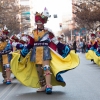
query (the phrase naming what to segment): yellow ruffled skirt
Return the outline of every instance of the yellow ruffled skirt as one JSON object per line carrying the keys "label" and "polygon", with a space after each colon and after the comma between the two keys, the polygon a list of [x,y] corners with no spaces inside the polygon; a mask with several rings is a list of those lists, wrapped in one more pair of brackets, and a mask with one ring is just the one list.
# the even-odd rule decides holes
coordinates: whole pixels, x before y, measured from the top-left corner
{"label": "yellow ruffled skirt", "polygon": [[92,60],[96,59],[94,57],[95,52],[93,50],[89,50],[85,55],[85,56],[87,60],[91,60],[94,59]]}
{"label": "yellow ruffled skirt", "polygon": [[[39,80],[37,73],[36,67],[34,63],[32,62],[30,62],[30,53],[26,55],[28,56],[24,57],[26,58],[22,58],[20,54],[16,53],[12,53],[13,59],[12,57],[11,64],[10,62],[12,72],[20,82],[24,85],[29,87],[38,88],[40,87]],[[66,58],[62,58],[62,57],[56,54],[54,53],[56,52],[51,51],[51,53],[52,59],[50,63],[52,75],[51,77],[52,77],[51,81],[52,80],[51,84],[54,86],[61,85],[61,86],[65,86],[67,84],[63,81],[57,81],[56,77],[60,75],[60,74],[72,69],[76,68],[79,64],[80,60],[79,62],[79,57],[78,55],[73,52],[75,51],[70,51],[70,52]],[[19,60],[20,57],[20,62]]]}
{"label": "yellow ruffled skirt", "polygon": [[94,59],[95,57],[94,61],[99,67],[100,65],[100,56],[97,56],[95,52],[94,55]]}
{"label": "yellow ruffled skirt", "polygon": [[93,50],[89,50],[85,55],[87,60],[93,60],[99,67],[100,65],[100,57],[96,55],[96,54]]}

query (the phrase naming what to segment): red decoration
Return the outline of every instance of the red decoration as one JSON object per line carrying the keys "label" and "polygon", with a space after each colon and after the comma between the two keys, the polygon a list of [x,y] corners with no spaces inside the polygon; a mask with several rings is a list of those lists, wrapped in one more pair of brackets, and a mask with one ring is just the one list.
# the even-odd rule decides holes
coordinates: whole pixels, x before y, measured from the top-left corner
{"label": "red decoration", "polygon": [[47,22],[48,18],[49,17],[45,16],[41,13],[41,14],[37,12],[36,11],[35,17],[35,21],[37,24],[37,21],[41,21],[42,23],[43,24]]}
{"label": "red decoration", "polygon": [[96,35],[92,33],[91,36],[91,37],[94,36],[96,37]]}
{"label": "red decoration", "polygon": [[35,21],[37,24],[37,21],[41,21],[44,25],[44,20],[43,19],[40,15],[36,15],[38,16],[35,16]]}
{"label": "red decoration", "polygon": [[29,41],[28,45],[29,44],[33,46],[34,44],[34,39],[30,36],[28,36]]}
{"label": "red decoration", "polygon": [[9,31],[8,33],[8,30],[3,30],[3,34],[8,35]]}

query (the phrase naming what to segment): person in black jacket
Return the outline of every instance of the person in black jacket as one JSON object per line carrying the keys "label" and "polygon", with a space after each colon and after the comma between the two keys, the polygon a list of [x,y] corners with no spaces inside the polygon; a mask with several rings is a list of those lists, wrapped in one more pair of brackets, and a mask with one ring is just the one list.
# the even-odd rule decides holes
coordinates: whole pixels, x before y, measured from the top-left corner
{"label": "person in black jacket", "polygon": [[77,49],[76,43],[76,39],[73,43],[73,50],[75,50],[75,54]]}

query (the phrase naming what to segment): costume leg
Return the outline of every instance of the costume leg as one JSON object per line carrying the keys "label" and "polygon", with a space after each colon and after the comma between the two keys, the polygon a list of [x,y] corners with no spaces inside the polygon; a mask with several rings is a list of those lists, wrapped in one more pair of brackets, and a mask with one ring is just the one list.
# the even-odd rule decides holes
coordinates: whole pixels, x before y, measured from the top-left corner
{"label": "costume leg", "polygon": [[0,57],[1,58],[0,61],[1,59],[0,63],[2,71],[2,77],[4,78],[3,83],[7,82],[6,81],[6,73],[4,65],[3,67],[2,57]]}
{"label": "costume leg", "polygon": [[51,94],[52,92],[51,77],[51,73],[52,74],[50,71],[50,62],[51,61],[47,60],[43,62],[43,66],[44,74],[46,82],[46,92],[47,94]]}
{"label": "costume leg", "polygon": [[11,74],[10,65],[8,64],[5,65],[6,72],[7,80],[6,84],[11,84],[11,77],[10,79]]}
{"label": "costume leg", "polygon": [[2,73],[3,79],[4,77],[3,83],[6,83],[6,77],[7,79],[6,73],[5,66],[1,65],[2,67]]}
{"label": "costume leg", "polygon": [[46,87],[46,83],[43,70],[42,67],[42,65],[36,65],[37,70],[39,79],[39,82],[41,86],[41,88],[36,91],[39,92],[45,91]]}

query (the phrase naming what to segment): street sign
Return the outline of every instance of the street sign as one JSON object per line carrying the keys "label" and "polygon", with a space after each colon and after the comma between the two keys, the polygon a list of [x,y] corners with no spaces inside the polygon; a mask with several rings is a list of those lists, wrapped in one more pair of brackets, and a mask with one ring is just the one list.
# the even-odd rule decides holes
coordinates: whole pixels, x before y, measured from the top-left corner
{"label": "street sign", "polygon": [[57,14],[54,14],[54,18],[57,18]]}
{"label": "street sign", "polygon": [[28,11],[26,12],[22,12],[22,15],[30,15],[30,12]]}

